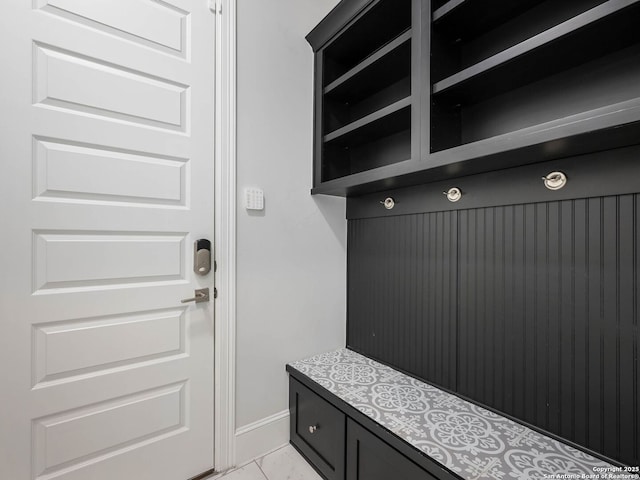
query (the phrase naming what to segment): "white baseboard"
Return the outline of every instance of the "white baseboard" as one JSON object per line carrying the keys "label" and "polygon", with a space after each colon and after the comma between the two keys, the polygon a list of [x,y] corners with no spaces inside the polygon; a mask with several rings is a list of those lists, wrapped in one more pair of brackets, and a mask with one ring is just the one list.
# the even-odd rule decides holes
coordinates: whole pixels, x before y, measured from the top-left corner
{"label": "white baseboard", "polygon": [[289,440],[289,410],[283,411],[237,429],[235,433],[236,439],[236,465],[241,466],[255,459],[263,456],[288,444]]}

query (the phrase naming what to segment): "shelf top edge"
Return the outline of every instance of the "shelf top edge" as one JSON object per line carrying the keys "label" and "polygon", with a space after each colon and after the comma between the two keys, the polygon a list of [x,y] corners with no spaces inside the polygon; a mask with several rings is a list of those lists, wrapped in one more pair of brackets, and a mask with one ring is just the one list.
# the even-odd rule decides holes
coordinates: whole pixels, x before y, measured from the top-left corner
{"label": "shelf top edge", "polygon": [[322,48],[340,29],[348,23],[367,6],[376,0],[341,0],[307,35],[305,38],[315,52]]}
{"label": "shelf top edge", "polygon": [[323,182],[311,189],[311,195],[319,195],[317,194],[345,197],[356,196],[401,186],[391,179],[396,177],[404,171],[411,171],[419,168],[420,162],[414,159],[401,160],[401,161],[345,176]]}
{"label": "shelf top edge", "polygon": [[450,0],[442,6],[434,11],[432,19],[432,22],[435,23],[439,21],[460,6],[464,4],[468,0]]}
{"label": "shelf top edge", "polygon": [[327,143],[368,125],[376,121],[412,105],[411,104],[412,97],[410,95],[406,97],[369,114],[340,128],[331,132],[324,136],[323,141]]}
{"label": "shelf top edge", "polygon": [[607,18],[635,4],[640,0],[612,0],[612,2],[596,6],[572,18],[539,33],[527,39],[457,72],[433,84],[432,94],[440,94],[457,87],[496,68],[503,66],[513,60],[536,51],[542,47]]}
{"label": "shelf top edge", "polygon": [[332,82],[323,89],[323,94],[328,94],[362,71],[375,64],[410,41],[412,37],[412,32],[411,28],[409,28],[396,37],[368,56],[358,64]]}

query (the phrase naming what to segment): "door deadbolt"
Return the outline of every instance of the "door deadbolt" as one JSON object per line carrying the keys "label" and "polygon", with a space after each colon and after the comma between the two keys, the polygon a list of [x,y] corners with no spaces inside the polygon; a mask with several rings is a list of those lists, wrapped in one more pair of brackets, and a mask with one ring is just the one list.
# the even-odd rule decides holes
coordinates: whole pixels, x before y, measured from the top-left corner
{"label": "door deadbolt", "polygon": [[199,239],[194,242],[194,272],[198,275],[205,276],[211,271],[211,241],[204,239]]}

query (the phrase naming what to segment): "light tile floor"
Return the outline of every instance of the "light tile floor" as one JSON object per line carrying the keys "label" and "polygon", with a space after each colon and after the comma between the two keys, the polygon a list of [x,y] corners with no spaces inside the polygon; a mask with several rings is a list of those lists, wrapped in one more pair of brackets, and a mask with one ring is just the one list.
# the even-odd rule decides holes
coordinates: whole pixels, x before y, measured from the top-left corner
{"label": "light tile floor", "polygon": [[235,470],[211,477],[207,480],[318,480],[323,480],[290,444],[286,446]]}

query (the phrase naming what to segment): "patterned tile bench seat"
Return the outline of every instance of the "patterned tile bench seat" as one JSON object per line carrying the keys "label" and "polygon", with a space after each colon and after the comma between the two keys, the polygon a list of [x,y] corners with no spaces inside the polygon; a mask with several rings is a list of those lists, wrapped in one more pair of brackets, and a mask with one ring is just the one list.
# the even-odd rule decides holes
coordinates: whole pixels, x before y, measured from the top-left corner
{"label": "patterned tile bench seat", "polygon": [[[412,455],[412,463],[423,468],[393,478],[408,480],[412,478],[461,478],[466,480],[595,479],[615,478],[621,480],[637,476],[554,439],[347,349],[342,349],[288,364],[287,368],[292,378],[291,411],[292,442],[327,479],[346,479],[372,480],[389,477],[379,471],[389,468],[388,472],[398,472],[397,466],[387,466],[386,454],[373,455],[368,461],[359,442],[351,449],[350,428],[357,434],[362,425],[387,443],[401,440],[408,448],[399,453]],[[331,409],[317,414],[325,421],[308,420],[321,408],[336,408],[337,416],[331,416]],[[327,406],[310,397],[309,391],[322,397]],[[320,441],[323,427],[330,431],[326,432],[326,448]],[[370,462],[379,463],[371,473],[365,474]],[[429,461],[423,463],[412,451],[420,454]],[[346,453],[342,439],[346,435]],[[339,426],[346,421],[347,429]],[[350,462],[360,463],[350,467]]]}

